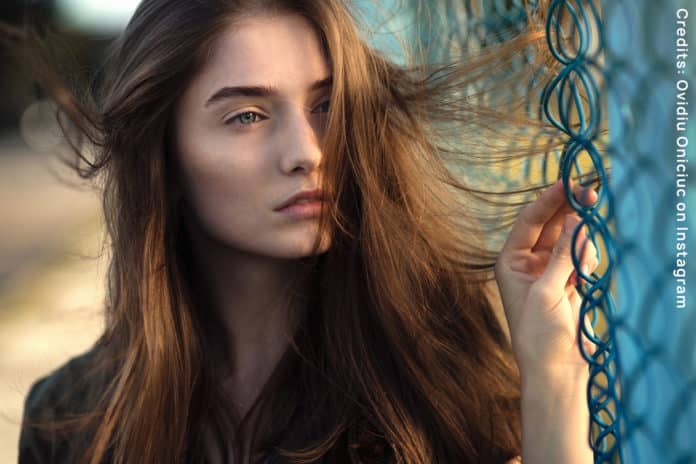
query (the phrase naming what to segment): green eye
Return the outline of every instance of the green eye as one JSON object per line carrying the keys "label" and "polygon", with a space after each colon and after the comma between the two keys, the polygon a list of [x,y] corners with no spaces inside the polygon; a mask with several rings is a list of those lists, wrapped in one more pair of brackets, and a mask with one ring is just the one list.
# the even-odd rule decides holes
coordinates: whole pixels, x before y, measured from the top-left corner
{"label": "green eye", "polygon": [[231,124],[238,119],[241,125],[250,125],[258,121],[258,117],[261,116],[260,114],[255,112],[247,111],[234,116],[231,118],[225,121],[226,126],[227,125]]}
{"label": "green eye", "polygon": [[326,110],[323,112],[328,112],[328,106],[330,102],[330,100],[326,100],[318,106],[316,107],[319,108],[326,107]]}
{"label": "green eye", "polygon": [[[249,126],[260,121],[263,116],[256,112],[251,111],[248,111],[237,114],[224,122],[225,125],[232,125],[235,121],[239,121],[239,125],[244,126]],[[327,100],[322,103],[316,107],[315,112],[323,113],[328,112],[329,108],[330,100]],[[316,109],[324,109],[320,111],[316,111]]]}
{"label": "green eye", "polygon": [[[249,123],[255,122],[256,121],[255,117],[258,116],[256,113],[251,112],[247,112],[242,114],[239,116],[239,121],[244,124]],[[245,118],[245,116],[250,116],[253,118]]]}

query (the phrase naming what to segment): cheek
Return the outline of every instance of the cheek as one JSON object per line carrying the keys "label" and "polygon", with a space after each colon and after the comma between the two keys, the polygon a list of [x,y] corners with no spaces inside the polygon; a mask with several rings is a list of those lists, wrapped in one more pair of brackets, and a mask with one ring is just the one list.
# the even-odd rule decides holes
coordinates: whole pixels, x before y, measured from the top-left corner
{"label": "cheek", "polygon": [[260,214],[264,206],[263,184],[261,183],[260,168],[248,159],[238,158],[233,159],[230,154],[220,155],[200,151],[194,155],[191,151],[182,157],[181,165],[187,200],[195,215],[208,233],[225,242],[235,242],[248,239],[259,226]]}

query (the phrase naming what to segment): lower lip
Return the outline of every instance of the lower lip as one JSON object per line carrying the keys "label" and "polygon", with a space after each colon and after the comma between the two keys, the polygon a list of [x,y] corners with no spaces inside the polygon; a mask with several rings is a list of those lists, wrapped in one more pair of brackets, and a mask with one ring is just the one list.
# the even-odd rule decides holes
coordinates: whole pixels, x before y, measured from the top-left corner
{"label": "lower lip", "polygon": [[290,205],[278,210],[278,212],[286,214],[296,218],[305,218],[318,217],[320,214],[322,206],[322,201],[313,201],[311,202],[301,203],[297,203]]}

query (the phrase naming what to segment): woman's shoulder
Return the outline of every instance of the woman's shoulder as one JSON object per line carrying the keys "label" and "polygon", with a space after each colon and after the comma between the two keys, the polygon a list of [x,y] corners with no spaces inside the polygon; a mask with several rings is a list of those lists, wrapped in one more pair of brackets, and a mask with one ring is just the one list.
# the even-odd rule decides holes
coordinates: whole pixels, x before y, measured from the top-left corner
{"label": "woman's shoulder", "polygon": [[39,413],[46,409],[56,408],[62,410],[70,406],[68,399],[85,399],[84,395],[92,393],[95,386],[93,377],[88,375],[90,367],[95,359],[98,348],[95,346],[80,354],[73,356],[50,372],[34,381],[30,387],[24,403],[25,413],[30,412]]}
{"label": "woman's shoulder", "polygon": [[102,390],[101,383],[102,377],[95,377],[90,369],[99,348],[95,345],[87,351],[72,357],[47,374],[40,377],[32,383],[24,401],[22,423],[19,444],[19,463],[32,463],[63,462],[69,451],[67,440],[61,440],[58,433],[49,429],[40,430],[32,425],[36,423],[46,424],[52,421],[66,419],[75,414],[85,413]]}

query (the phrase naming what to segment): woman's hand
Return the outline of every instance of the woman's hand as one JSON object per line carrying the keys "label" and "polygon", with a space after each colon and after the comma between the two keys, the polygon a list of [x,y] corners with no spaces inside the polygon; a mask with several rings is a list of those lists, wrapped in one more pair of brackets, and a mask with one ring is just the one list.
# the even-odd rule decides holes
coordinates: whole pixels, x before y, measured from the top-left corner
{"label": "woman's hand", "polygon": [[[495,276],[510,329],[512,347],[518,366],[523,374],[529,371],[586,366],[577,344],[579,309],[582,298],[575,288],[577,280],[574,270],[570,251],[572,234],[581,219],[566,200],[562,182],[559,180],[532,203],[526,206],[514,224],[495,266]],[[596,250],[584,231],[580,229],[576,244],[577,255],[582,265],[588,265],[584,273],[588,275],[598,264],[595,257]],[[575,188],[571,186],[579,202],[592,205],[598,198],[593,189]],[[594,344],[583,337],[586,351],[593,354]]]}

